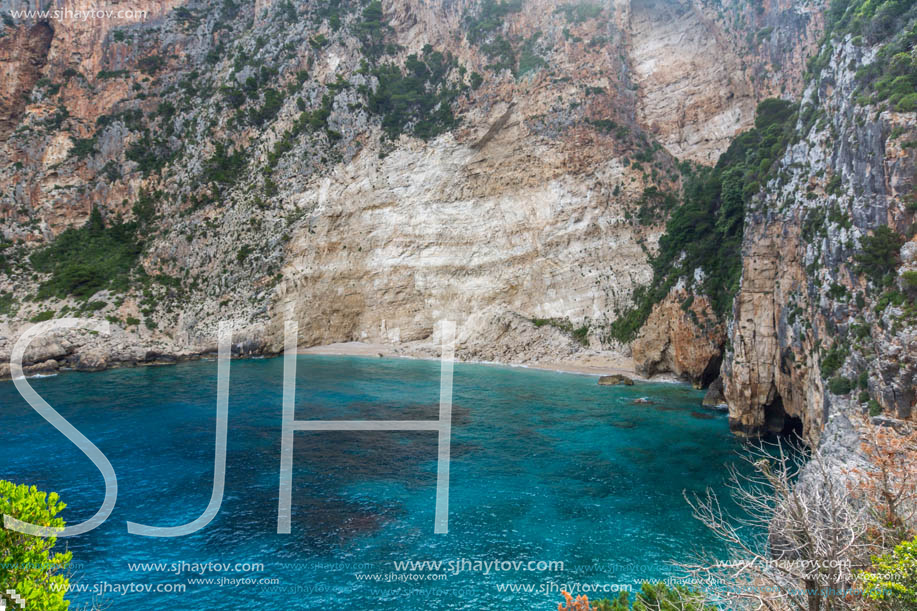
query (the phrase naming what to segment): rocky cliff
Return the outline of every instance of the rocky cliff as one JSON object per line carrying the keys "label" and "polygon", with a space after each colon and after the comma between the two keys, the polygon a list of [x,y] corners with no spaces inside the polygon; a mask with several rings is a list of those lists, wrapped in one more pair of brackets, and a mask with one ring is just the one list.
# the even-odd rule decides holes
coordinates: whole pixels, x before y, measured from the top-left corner
{"label": "rocky cliff", "polygon": [[[192,352],[211,348],[219,319],[235,319],[239,337],[250,350],[278,350],[282,320],[297,318],[305,345],[352,339],[400,343],[430,339],[439,318],[458,319],[467,347],[463,357],[521,361],[551,356],[526,346],[534,335],[561,352],[627,353],[629,347],[609,339],[605,329],[653,274],[648,262],[683,182],[681,159],[712,163],[735,134],[752,125],[755,102],[770,95],[799,95],[804,64],[821,30],[820,10],[805,3],[589,2],[562,4],[540,0],[424,2],[150,2],[70,4],[70,10],[116,10],[113,16],[82,19],[19,15],[5,18],[0,45],[2,115],[0,189],[4,258],[0,295],[5,346],[32,321],[73,314],[108,318],[147,352]],[[96,256],[114,234],[134,236],[121,257]],[[92,209],[102,212],[96,235],[85,229]],[[2,1],[5,16],[27,4]],[[499,338],[497,353],[485,338]]]}
{"label": "rocky cliff", "polygon": [[917,325],[914,274],[917,250],[914,201],[917,161],[915,113],[906,106],[873,94],[862,67],[882,63],[883,48],[896,42],[884,38],[871,45],[851,32],[838,32],[824,46],[804,94],[796,127],[797,141],[787,148],[773,177],[747,214],[741,289],[736,297],[724,370],[725,392],[734,429],[748,435],[781,430],[793,419],[817,436],[834,414],[880,414],[903,419],[914,418],[917,383]]}

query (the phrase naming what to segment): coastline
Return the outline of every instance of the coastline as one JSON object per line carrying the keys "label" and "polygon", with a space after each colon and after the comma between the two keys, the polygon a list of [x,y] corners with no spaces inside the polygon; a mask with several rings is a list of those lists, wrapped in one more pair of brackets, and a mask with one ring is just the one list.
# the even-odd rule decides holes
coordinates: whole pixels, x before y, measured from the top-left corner
{"label": "coastline", "polygon": [[[636,373],[632,358],[610,353],[604,354],[599,353],[580,356],[566,360],[541,360],[524,363],[500,362],[462,359],[456,358],[457,362],[544,370],[598,377],[613,374],[624,375],[636,381],[647,382],[682,382],[673,376],[656,376],[650,379]],[[440,359],[427,351],[414,351],[397,345],[359,342],[341,342],[298,349],[298,354],[334,356],[350,356],[436,360]]]}
{"label": "coastline", "polygon": [[[25,364],[23,368],[26,379],[48,377],[69,371],[92,372],[116,369],[173,365],[183,362],[216,358],[215,350],[187,351],[166,351],[148,352],[142,355],[107,354],[104,350],[95,350],[92,358],[85,359],[79,354],[67,355],[71,358],[43,359]],[[524,369],[532,369],[597,377],[608,375],[622,375],[639,382],[684,383],[674,375],[657,375],[649,378],[636,373],[633,359],[617,353],[607,352],[590,352],[559,359],[542,359],[519,362],[456,358],[457,362],[471,364],[491,365]],[[297,354],[312,355],[415,359],[439,361],[438,350],[426,343],[394,344],[355,342],[335,343],[297,348]],[[255,351],[233,355],[233,359],[277,357],[283,353],[274,354]],[[0,381],[11,381],[9,365],[4,368],[0,362]]]}

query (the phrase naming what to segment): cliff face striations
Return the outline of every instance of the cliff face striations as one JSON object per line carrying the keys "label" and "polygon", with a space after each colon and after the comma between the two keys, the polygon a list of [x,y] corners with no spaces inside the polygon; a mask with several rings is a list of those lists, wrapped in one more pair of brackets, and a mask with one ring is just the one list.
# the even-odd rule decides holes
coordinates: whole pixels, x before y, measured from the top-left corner
{"label": "cliff face striations", "polygon": [[[754,103],[768,95],[798,93],[802,64],[821,28],[819,12],[799,2],[768,5],[682,3],[426,2],[235,3],[174,2],[72,3],[71,9],[130,9],[116,18],[76,20],[31,17],[4,20],[0,60],[4,73],[0,151],[10,161],[0,171],[4,264],[0,281],[3,346],[11,343],[33,320],[75,314],[108,318],[147,351],[193,352],[212,348],[218,320],[232,319],[248,350],[279,349],[283,319],[298,319],[304,345],[351,340],[406,342],[431,339],[439,318],[459,320],[467,358],[495,357],[485,338],[500,338],[499,360],[523,361],[535,358],[522,338],[534,334],[559,350],[629,352],[604,331],[652,274],[648,261],[682,183],[681,158],[711,164],[735,134],[752,125]],[[117,261],[96,255],[106,240],[81,232],[93,209],[100,211],[105,231],[137,240]],[[679,367],[680,356],[653,369],[702,378]],[[655,335],[660,342],[682,341],[676,330]],[[61,250],[36,259],[49,242]],[[56,239],[69,228],[80,230],[62,243]],[[3,11],[26,7],[4,1]]]}

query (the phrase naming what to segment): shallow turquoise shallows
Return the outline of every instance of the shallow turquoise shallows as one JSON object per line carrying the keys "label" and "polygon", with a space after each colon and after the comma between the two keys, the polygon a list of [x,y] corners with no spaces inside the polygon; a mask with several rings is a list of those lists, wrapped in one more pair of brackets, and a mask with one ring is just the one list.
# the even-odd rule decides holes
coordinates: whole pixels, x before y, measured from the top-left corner
{"label": "shallow turquoise shallows", "polygon": [[[677,574],[669,563],[691,560],[692,550],[723,551],[691,514],[682,491],[723,490],[725,464],[736,461],[740,444],[729,434],[726,417],[699,408],[701,393],[681,384],[640,384],[630,387],[599,387],[594,377],[479,365],[455,365],[449,533],[433,534],[437,444],[435,432],[296,432],[291,535],[276,535],[281,432],[282,358],[232,362],[226,491],[219,515],[204,530],[178,539],[153,539],[127,534],[126,521],[158,526],[183,525],[201,514],[209,502],[213,475],[216,362],[207,362],[30,379],[34,389],[105,453],[118,475],[118,506],[105,524],[91,533],[59,542],[74,553],[74,607],[101,600],[111,609],[319,609],[337,603],[348,609],[556,609],[562,588],[608,592]],[[297,419],[437,419],[439,406],[438,362],[348,357],[301,356],[298,360]],[[105,488],[100,473],[80,451],[29,407],[10,382],[0,383],[0,478],[59,492],[68,507],[62,515],[71,524],[90,518],[101,504]],[[397,568],[394,562],[443,561],[441,570]]]}

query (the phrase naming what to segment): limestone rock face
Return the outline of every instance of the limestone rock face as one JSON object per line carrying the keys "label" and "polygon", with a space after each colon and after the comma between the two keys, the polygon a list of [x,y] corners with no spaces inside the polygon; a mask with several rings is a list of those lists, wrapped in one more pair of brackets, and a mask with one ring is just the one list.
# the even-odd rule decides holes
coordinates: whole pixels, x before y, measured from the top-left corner
{"label": "limestone rock face", "polygon": [[[822,27],[820,7],[790,2],[769,2],[766,10],[757,11],[751,4],[728,2],[716,5],[727,9],[716,12],[709,3],[689,0],[636,0],[629,4],[629,25],[630,55],[635,81],[639,88],[638,117],[674,156],[712,165],[737,134],[752,126],[757,102],[766,97],[801,89],[805,58],[815,49]],[[751,37],[723,19],[723,14],[739,14],[750,23],[757,36]]]}
{"label": "limestone rock face", "polygon": [[[882,300],[883,290],[858,271],[855,263],[861,242],[883,224],[904,235],[914,218],[907,204],[914,182],[917,152],[903,148],[900,141],[887,137],[893,129],[912,134],[917,126],[914,115],[854,105],[855,67],[869,62],[873,50],[854,45],[849,38],[832,48],[828,65],[805,92],[797,130],[802,137],[790,147],[776,169],[776,175],[746,215],[742,279],[729,329],[729,346],[722,370],[732,429],[749,436],[799,425],[817,441],[834,416],[852,419],[866,412],[869,400],[888,415],[906,420],[917,415],[917,327],[904,306]],[[905,243],[900,252],[901,269],[907,269],[913,246]],[[807,119],[814,114],[829,118],[821,124]]]}
{"label": "limestone rock face", "polygon": [[631,349],[637,373],[647,377],[668,372],[689,380],[697,387],[707,386],[718,374],[725,338],[725,325],[717,322],[707,298],[702,296],[689,298],[684,290],[673,290],[665,299],[654,307],[647,321],[632,344]]}
{"label": "limestone rock face", "polygon": [[55,32],[48,23],[38,23],[28,27],[21,27],[16,29],[13,34],[0,38],[0,138],[5,138],[16,125],[25,108],[29,95],[41,76]]}
{"label": "limestone rock face", "polygon": [[[198,4],[178,0],[74,1],[63,8],[126,11],[121,18],[4,23],[0,42],[0,156],[10,161],[0,168],[0,229],[7,259],[22,261],[68,228],[82,226],[95,206],[106,219],[135,219],[135,203],[151,206],[154,220],[145,230],[141,264],[147,275],[167,281],[119,297],[102,292],[89,298],[109,304],[91,315],[116,319],[123,336],[108,339],[109,357],[86,350],[85,368],[128,363],[212,350],[220,321],[232,321],[243,354],[280,350],[284,320],[298,320],[302,345],[358,340],[394,343],[435,342],[438,320],[458,322],[461,357],[515,363],[564,357],[579,351],[629,352],[606,339],[605,327],[652,275],[648,262],[662,229],[662,218],[641,224],[636,217],[647,188],[676,194],[681,186],[678,158],[713,163],[732,135],[752,124],[754,103],[775,92],[798,93],[805,57],[821,26],[820,5],[796,0],[773,1],[759,10],[738,0],[726,4],[747,25],[737,28],[699,0],[615,0],[587,19],[567,17],[554,0],[526,0],[524,10],[508,13],[493,34],[514,41],[514,64],[503,69],[486,46],[465,36],[479,1],[387,0],[381,3],[397,65],[430,47],[456,60],[455,128],[433,138],[383,135],[381,116],[369,112],[367,94],[380,84],[361,69],[366,59],[358,32],[363,8],[344,3],[337,28],[310,3],[294,3],[295,19],[277,2]],[[13,296],[16,306],[0,316],[12,342],[37,313],[79,310],[81,303],[69,298],[40,302],[30,299],[45,278],[24,266],[14,272],[0,271],[0,294]],[[645,370],[670,368],[695,381],[704,379],[709,344],[680,319],[668,331],[671,342]],[[226,174],[218,151],[238,151],[243,160]],[[65,368],[77,365],[73,351],[45,355]],[[536,319],[563,321],[557,326],[533,326]]]}
{"label": "limestone rock face", "polygon": [[[380,162],[368,153],[296,196],[299,207],[312,211],[311,223],[293,236],[271,314],[278,324],[290,315],[299,321],[305,345],[351,340],[391,342],[418,340],[431,335],[435,323],[443,319],[456,320],[466,332],[485,331],[491,320],[480,312],[505,311],[541,318],[605,321],[609,312],[626,304],[635,282],[649,278],[645,256],[639,245],[640,230],[625,222],[626,203],[603,195],[632,176],[617,159],[590,160],[588,176],[576,167],[566,144],[533,139],[517,115],[481,149],[443,138],[430,145],[395,151]],[[279,326],[274,326],[273,342],[280,342]]]}

